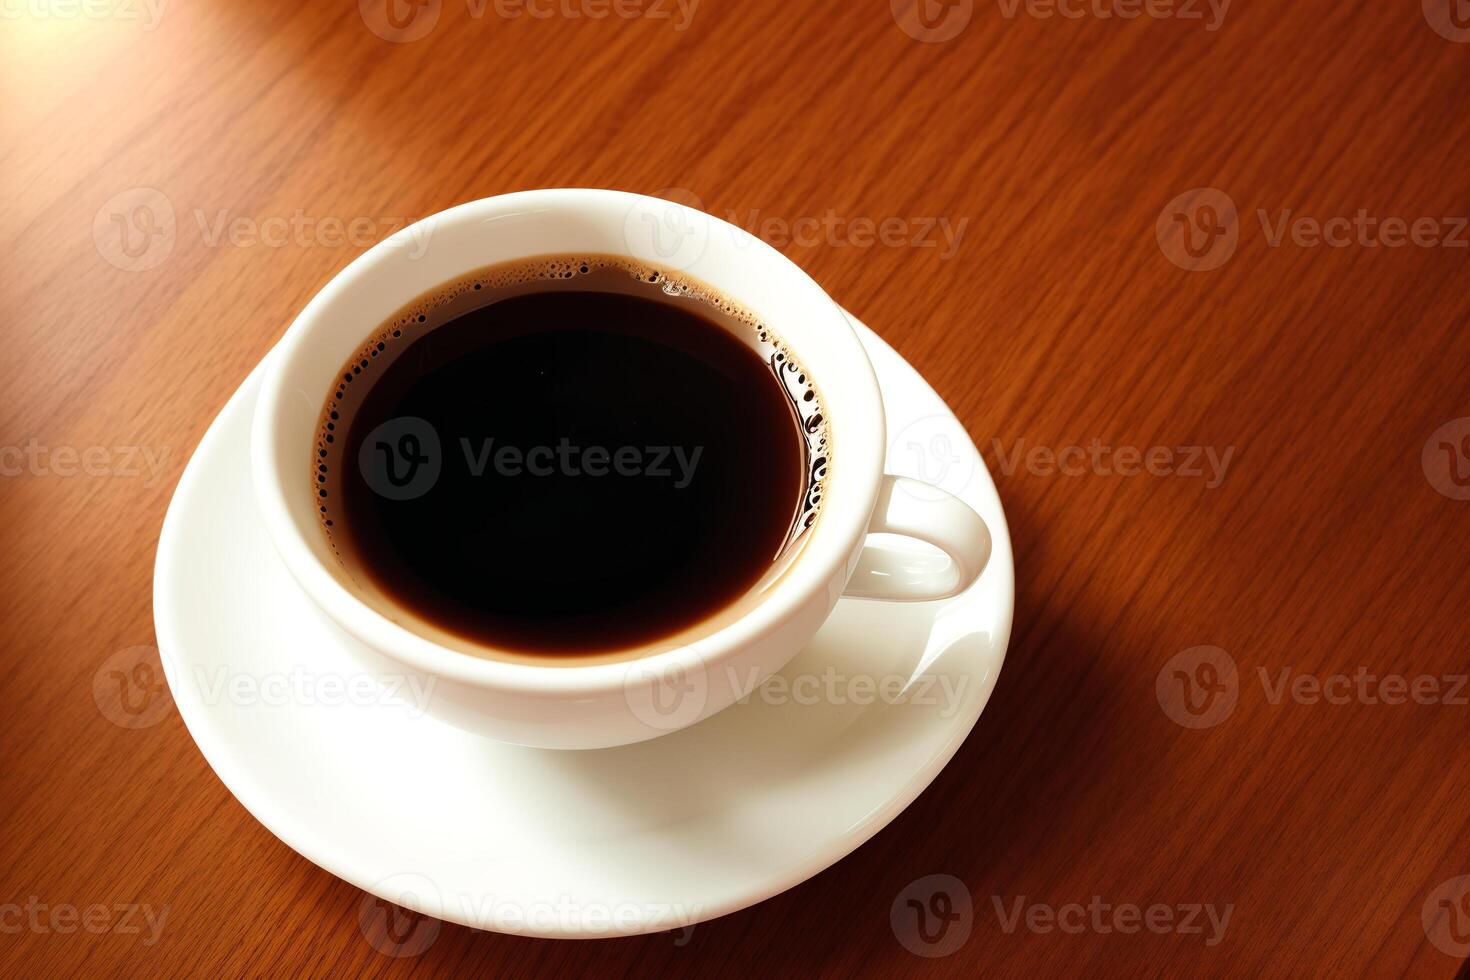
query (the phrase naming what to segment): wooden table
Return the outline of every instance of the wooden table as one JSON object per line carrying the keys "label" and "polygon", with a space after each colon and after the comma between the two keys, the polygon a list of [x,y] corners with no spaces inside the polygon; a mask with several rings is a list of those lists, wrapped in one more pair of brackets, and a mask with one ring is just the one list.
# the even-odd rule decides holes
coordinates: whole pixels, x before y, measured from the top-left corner
{"label": "wooden table", "polygon": [[[0,11],[0,234],[6,355],[0,362],[5,711],[0,712],[0,973],[8,976],[309,974],[608,975],[1243,975],[1455,974],[1470,948],[1470,765],[1464,618],[1470,599],[1470,275],[1469,9],[1436,0],[1390,4],[1142,2],[856,2],[527,0],[289,3],[9,0]],[[151,564],[163,513],[183,466],[216,411],[308,298],[356,253],[400,224],[465,200],[513,190],[571,184],[679,195],[772,241],[896,346],[952,404],[993,468],[1014,534],[1019,601],[1009,658],[990,705],[956,759],[912,807],[857,853],[785,895],[675,937],[555,944],[445,927],[419,956],[385,957],[358,931],[359,892],[300,858],[252,819],[211,772],[164,696],[123,725],[105,704],[109,664],[149,662]],[[969,940],[948,956],[918,957],[895,936],[889,907],[914,880],[952,874],[971,899]]]}

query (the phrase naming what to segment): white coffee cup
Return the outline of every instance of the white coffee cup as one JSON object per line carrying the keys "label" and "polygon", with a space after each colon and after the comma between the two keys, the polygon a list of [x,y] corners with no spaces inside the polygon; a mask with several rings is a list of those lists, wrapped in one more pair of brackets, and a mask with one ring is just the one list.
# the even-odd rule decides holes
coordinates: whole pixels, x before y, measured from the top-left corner
{"label": "white coffee cup", "polygon": [[[597,748],[637,742],[685,727],[724,709],[783,666],[811,639],[842,595],[894,600],[940,599],[959,593],[977,580],[989,557],[991,536],[974,510],[936,487],[884,473],[885,423],[878,383],[861,343],[840,308],[795,264],[743,230],[699,211],[660,199],[604,190],[558,189],[517,193],[466,203],[419,222],[369,250],[337,275],[307,304],[268,359],[252,426],[252,473],[259,509],[280,556],[307,596],[361,645],[355,649],[376,668],[434,678],[428,713],[465,729],[502,741],[548,748]],[[576,667],[450,646],[414,627],[414,620],[368,589],[336,559],[320,524],[317,499],[309,479],[321,412],[343,365],[384,320],[431,290],[483,267],[546,255],[614,254],[700,280],[737,302],[779,336],[822,394],[830,451],[819,515],[793,563],[739,616],[673,647],[655,646]],[[950,558],[948,566],[891,560],[890,552],[864,547],[868,533],[907,535],[936,546]]]}

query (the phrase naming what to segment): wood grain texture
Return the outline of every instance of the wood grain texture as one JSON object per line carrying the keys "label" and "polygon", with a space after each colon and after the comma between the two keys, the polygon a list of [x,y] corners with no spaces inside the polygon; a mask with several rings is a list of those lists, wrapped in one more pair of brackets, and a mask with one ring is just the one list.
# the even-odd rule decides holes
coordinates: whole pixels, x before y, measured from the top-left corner
{"label": "wood grain texture", "polygon": [[[929,23],[970,15],[953,39],[919,42],[883,0],[702,0],[688,19],[666,0],[667,17],[500,17],[496,7],[443,0],[431,31],[407,44],[380,39],[353,2],[169,2],[155,23],[137,6],[94,19],[24,0],[0,19],[0,294],[6,355],[0,369],[0,532],[4,710],[0,712],[0,975],[139,975],[832,975],[916,976],[1455,975],[1463,961],[1435,946],[1421,919],[1440,885],[1470,871],[1470,706],[1385,703],[1355,692],[1341,705],[1273,692],[1281,674],[1464,676],[1470,506],[1420,453],[1440,426],[1470,414],[1470,249],[1446,246],[1272,243],[1280,218],[1435,218],[1444,236],[1470,211],[1470,50],[1434,5],[1236,0],[1217,29],[1177,16],[1046,18],[1005,2],[934,4]],[[175,713],[136,731],[112,723],[93,700],[93,679],[116,650],[152,644],[151,573],[159,526],[182,465],[229,394],[317,288],[392,224],[492,193],[555,185],[692,191],[708,210],[764,234],[903,353],[954,407],[993,468],[1014,534],[1019,596],[1011,651],[992,702],[957,758],[909,810],[851,857],[787,894],[698,928],[683,946],[669,935],[594,943],[529,941],[446,926],[421,956],[393,960],[368,945],[356,924],[361,893],[300,858],[255,822],[212,774]],[[1020,897],[1024,904],[1231,905],[1224,935],[1004,927]],[[974,901],[971,937],[955,954],[921,959],[895,940],[889,905],[911,881],[936,872],[958,876]],[[1172,657],[1200,645],[1223,648],[1239,669],[1234,712],[1211,729],[1176,725],[1155,690]],[[1094,444],[1234,450],[1222,482],[1185,474],[1123,476],[1090,461],[1068,476],[1021,452]],[[1187,269],[1167,204],[1194,188],[1215,188],[1238,208],[1235,253],[1213,272]],[[137,903],[168,910],[161,936],[24,924],[31,897],[50,906]],[[167,253],[117,254],[116,197],[138,187],[162,196],[177,220]],[[297,215],[381,228],[357,243],[290,229],[275,246],[229,236],[228,221],[269,234]],[[851,221],[901,219],[905,243],[869,244]],[[953,249],[918,241],[926,218],[964,228]],[[160,468],[130,476],[117,447],[150,449]],[[1187,202],[1177,210],[1204,250],[1212,216]],[[110,451],[70,477],[64,447]],[[802,233],[831,214],[843,231]]]}

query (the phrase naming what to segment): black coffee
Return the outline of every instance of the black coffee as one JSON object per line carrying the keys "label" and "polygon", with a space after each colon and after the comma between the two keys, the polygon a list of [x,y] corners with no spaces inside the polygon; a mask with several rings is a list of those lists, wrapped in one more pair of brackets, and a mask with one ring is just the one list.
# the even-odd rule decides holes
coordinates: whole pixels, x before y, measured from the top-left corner
{"label": "black coffee", "polygon": [[324,526],[346,569],[406,613],[452,636],[511,654],[585,656],[633,648],[679,633],[728,607],[774,573],[816,516],[828,446],[814,388],[774,335],[706,288],[608,258],[588,257],[488,269],[422,299],[383,326],[344,370],[324,411],[313,470]]}

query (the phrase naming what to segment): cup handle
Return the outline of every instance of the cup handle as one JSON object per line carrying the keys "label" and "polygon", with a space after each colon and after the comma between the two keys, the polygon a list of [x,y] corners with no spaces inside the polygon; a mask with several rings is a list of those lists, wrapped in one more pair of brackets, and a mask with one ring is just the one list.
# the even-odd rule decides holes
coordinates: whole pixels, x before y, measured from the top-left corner
{"label": "cup handle", "polygon": [[862,551],[856,571],[844,591],[845,596],[900,601],[936,600],[952,597],[971,586],[985,569],[991,550],[991,535],[983,519],[970,507],[952,495],[932,485],[906,477],[885,474],[868,532],[908,536],[934,545],[947,555],[947,561],[938,557],[896,553],[868,546]]}

